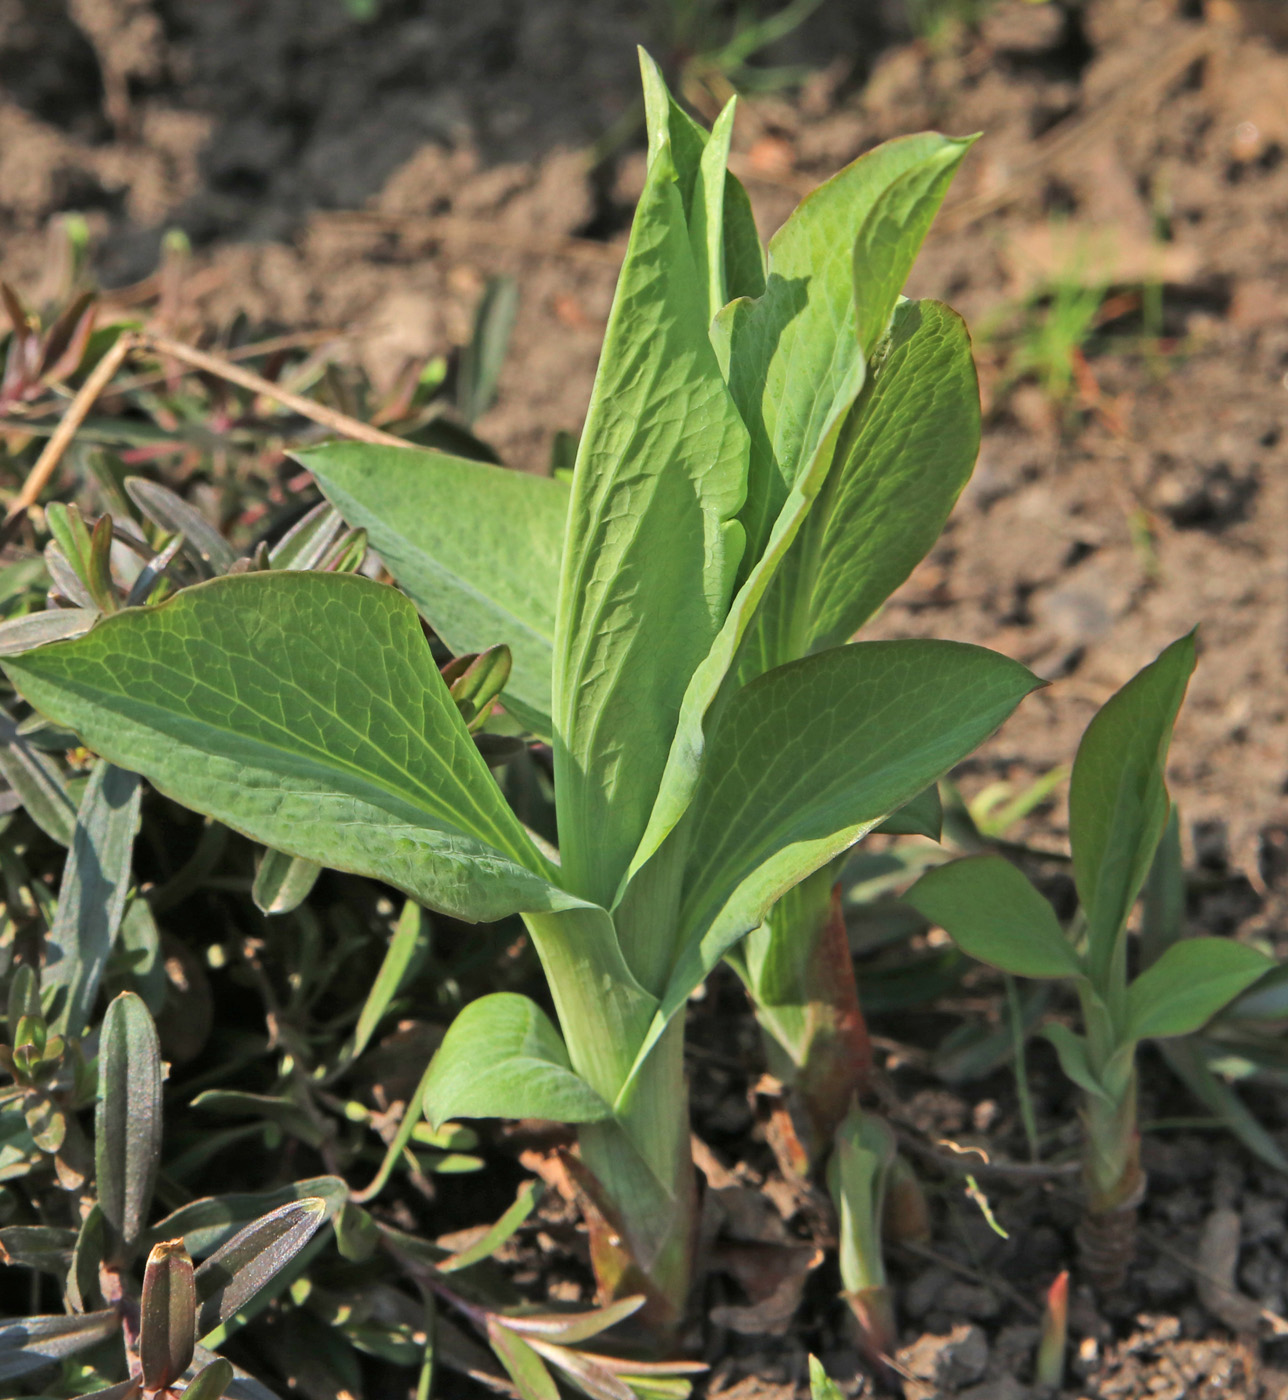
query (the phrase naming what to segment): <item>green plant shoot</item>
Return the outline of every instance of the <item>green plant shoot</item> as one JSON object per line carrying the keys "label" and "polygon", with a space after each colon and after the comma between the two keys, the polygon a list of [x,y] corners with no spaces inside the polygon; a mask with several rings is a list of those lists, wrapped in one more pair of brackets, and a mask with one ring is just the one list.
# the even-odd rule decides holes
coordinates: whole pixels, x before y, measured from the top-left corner
{"label": "green plant shoot", "polygon": [[1081,1034],[1056,1021],[1044,1028],[1065,1073],[1080,1089],[1084,1132],[1083,1173],[1087,1212],[1080,1237],[1088,1273],[1104,1288],[1118,1287],[1132,1255],[1135,1211],[1145,1192],[1136,1109],[1136,1050],[1142,1040],[1184,1036],[1198,1029],[1274,965],[1256,949],[1220,937],[1196,937],[1173,943],[1135,979],[1130,976],[1127,923],[1169,819],[1165,767],[1171,734],[1196,659],[1193,633],[1176,641],[1110,699],[1095,716],[1082,739],[1072,771],[1069,807],[1073,870],[1086,931],[1077,942],[1063,931],[1046,899],[1002,856],[980,855],[944,865],[922,876],[906,897],[922,914],[946,930],[967,954],[1018,977],[1068,980],[1076,991],[1082,1014]]}
{"label": "green plant shoot", "polygon": [[[745,193],[726,168],[733,107],[707,133],[682,113],[645,59],[650,155],[570,485],[437,453],[341,444],[301,454],[335,507],[376,549],[406,594],[358,576],[267,569],[211,580],[154,607],[116,610],[82,636],[5,658],[9,675],[28,701],[118,766],[285,855],[377,878],[460,920],[522,915],[545,972],[555,1015],[508,992],[473,1002],[451,1027],[429,1071],[423,1106],[435,1125],[457,1115],[544,1117],[578,1125],[581,1182],[603,1223],[591,1243],[603,1291],[646,1294],[655,1321],[674,1321],[687,1297],[696,1220],[683,1062],[683,1008],[706,975],[785,895],[923,790],[991,734],[1038,681],[1020,665],[979,647],[932,641],[844,643],[931,545],[961,481],[921,482],[909,443],[960,432],[961,397],[943,386],[970,373],[966,333],[947,307],[899,297],[912,260],[968,142],[926,134],[887,143],[815,190],[762,250]],[[553,743],[558,855],[523,827],[490,770],[467,721],[431,658],[417,609],[456,654],[509,647],[504,724]]]}

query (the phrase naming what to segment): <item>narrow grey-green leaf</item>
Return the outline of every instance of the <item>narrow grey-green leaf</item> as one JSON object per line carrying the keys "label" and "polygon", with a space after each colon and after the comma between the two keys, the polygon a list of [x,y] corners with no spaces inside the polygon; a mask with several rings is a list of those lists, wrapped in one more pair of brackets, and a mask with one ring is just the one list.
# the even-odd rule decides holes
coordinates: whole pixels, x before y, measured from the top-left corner
{"label": "narrow grey-green leaf", "polygon": [[95,1124],[95,1146],[98,1200],[104,1215],[126,1246],[134,1242],[145,1224],[159,1160],[162,1125],[160,1048],[155,1026],[141,998],[127,991],[113,1000],[105,1016],[100,1044],[98,1091]]}
{"label": "narrow grey-green leaf", "polygon": [[24,808],[35,824],[55,841],[66,847],[71,845],[76,819],[76,809],[56,764],[18,733],[10,716],[4,715],[0,717],[0,773],[21,800]]}
{"label": "narrow grey-green leaf", "polygon": [[0,656],[17,654],[52,641],[61,640],[80,635],[87,631],[99,615],[97,611],[83,608],[52,608],[0,623]]}
{"label": "narrow grey-green leaf", "polygon": [[1079,746],[1072,773],[1069,803],[1074,876],[1089,926],[1089,966],[1094,984],[1103,986],[1130,910],[1148,872],[1168,815],[1165,768],[1172,729],[1196,660],[1193,632],[1171,644],[1109,700],[1091,721]]}
{"label": "narrow grey-green leaf", "polygon": [[870,357],[889,326],[891,314],[934,218],[960,164],[976,138],[949,141],[884,187],[861,224],[853,249],[853,273],[858,339],[865,357]]}
{"label": "narrow grey-green leaf", "polygon": [[415,902],[409,900],[404,905],[380,968],[365,1000],[353,1033],[341,1056],[342,1063],[348,1063],[362,1054],[393,999],[397,994],[418,951],[424,949],[428,942],[428,916]]}
{"label": "narrow grey-green leaf", "polygon": [[549,1018],[530,999],[509,992],[485,996],[468,1004],[456,1017],[434,1058],[423,1096],[424,1112],[434,1126],[458,1117],[544,1118],[559,1122],[589,1122],[611,1117],[611,1109],[604,1099],[572,1070],[566,1047]]}
{"label": "narrow grey-green leaf", "polygon": [[297,455],[348,522],[366,530],[373,548],[446,645],[457,653],[481,652],[501,642],[511,649],[513,665],[504,703],[540,737],[551,738],[551,678],[556,599],[570,489],[564,482],[436,453],[339,442]]}
{"label": "narrow grey-green leaf", "polygon": [[1207,1021],[1276,964],[1258,950],[1223,937],[1195,937],[1172,945],[1129,986],[1127,1004],[1127,1035],[1134,1040],[1185,1035],[1201,1028]]}
{"label": "narrow grey-green leaf", "polygon": [[143,1394],[141,1380],[131,1378],[117,1384],[90,1392],[82,1394],[76,1400],[135,1400]]}
{"label": "narrow grey-green leaf", "polygon": [[110,1338],[119,1332],[120,1318],[115,1308],[84,1314],[30,1316],[0,1321],[0,1381],[7,1381],[62,1360]]}
{"label": "narrow grey-green leaf", "polygon": [[321,873],[322,867],[314,862],[269,848],[265,850],[259,860],[252,888],[252,897],[257,907],[266,915],[276,915],[290,912],[295,909],[308,897]]}
{"label": "narrow grey-green leaf", "polygon": [[7,1265],[25,1267],[52,1274],[60,1278],[66,1274],[77,1238],[77,1231],[47,1226],[11,1226],[0,1229],[0,1259]]}
{"label": "narrow grey-green leaf", "polygon": [[344,527],[344,523],[338,511],[327,501],[321,501],[289,529],[269,552],[270,567],[284,570],[315,568],[334,544]]}
{"label": "narrow grey-green leaf", "polygon": [[476,310],[472,338],[462,352],[457,382],[457,405],[462,417],[471,426],[493,403],[518,310],[518,284],[512,276],[501,275],[488,280]]}
{"label": "narrow grey-green leaf", "polygon": [[57,913],[47,940],[43,981],[46,988],[62,989],[54,1024],[67,1035],[79,1039],[89,1022],[109,955],[120,927],[131,882],[132,848],[139,821],[141,787],[138,775],[101,760],[96,764],[83,794],[59,890]]}
{"label": "narrow grey-green leaf", "polygon": [[557,616],[554,673],[556,786],[560,795],[560,845],[567,888],[607,907],[644,832],[689,680],[724,622],[742,549],[742,531],[735,518],[744,494],[747,438],[713,353],[669,147],[662,147],[651,161],[615,296],[575,470]]}
{"label": "narrow grey-green leaf", "polygon": [[1078,960],[1050,905],[1016,867],[1000,856],[982,855],[951,862],[926,872],[902,898],[947,933],[968,955],[1011,974],[1031,978],[1077,977],[1082,972]]}
{"label": "narrow grey-green leaf", "polygon": [[202,1198],[188,1203],[164,1218],[144,1235],[142,1243],[148,1246],[162,1240],[183,1237],[188,1251],[196,1257],[206,1256],[225,1244],[248,1224],[280,1206],[310,1198],[322,1199],[331,1217],[337,1214],[348,1198],[348,1187],[340,1177],[325,1176],[302,1180],[276,1190]]}
{"label": "narrow grey-green leaf", "polygon": [[508,1328],[499,1317],[493,1315],[488,1324],[489,1340],[496,1355],[509,1375],[520,1400],[560,1400],[558,1388],[540,1355],[526,1342]]}
{"label": "narrow grey-green leaf", "polygon": [[182,534],[185,542],[182,550],[209,574],[225,574],[236,561],[236,553],[215,527],[208,522],[198,511],[165,487],[141,477],[126,478],[125,488],[131,499],[149,519],[166,531]]}
{"label": "narrow grey-green leaf", "polygon": [[466,919],[494,919],[523,908],[548,908],[567,901],[546,879],[548,868],[521,828],[479,754],[432,660],[413,607],[395,590],[356,576],[277,571],[233,576],[184,590],[160,607],[117,613],[84,637],[7,660],[10,677],[38,708],[74,728],[97,752],[144,775],[163,792],[285,853],[385,880],[427,904]]}
{"label": "narrow grey-green leaf", "polygon": [[196,1331],[200,1338],[240,1310],[305,1247],[327,1215],[327,1202],[317,1198],[307,1198],[285,1205],[247,1226],[200,1265],[194,1274],[198,1304]]}

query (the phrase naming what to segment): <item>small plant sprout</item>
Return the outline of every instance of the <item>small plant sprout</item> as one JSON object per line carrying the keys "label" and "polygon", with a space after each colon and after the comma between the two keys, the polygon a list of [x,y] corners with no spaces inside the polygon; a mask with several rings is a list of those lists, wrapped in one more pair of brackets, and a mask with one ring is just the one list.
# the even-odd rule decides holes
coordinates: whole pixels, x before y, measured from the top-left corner
{"label": "small plant sprout", "polygon": [[1058,1392],[1063,1383],[1068,1332],[1068,1294],[1069,1276],[1067,1271],[1062,1271],[1052,1283],[1047,1293],[1043,1312],[1041,1334],[1034,1364],[1034,1382],[1037,1387],[1053,1392]]}
{"label": "small plant sprout", "polygon": [[[576,1125],[594,1263],[604,1298],[643,1294],[651,1322],[672,1325],[686,1306],[697,1222],[683,1058],[684,1008],[706,974],[788,894],[927,788],[996,729],[1038,682],[1024,667],[980,647],[920,640],[847,644],[851,635],[931,547],[971,462],[943,479],[926,443],[961,432],[959,384],[974,381],[965,328],[948,308],[899,296],[921,241],[969,142],[926,133],[879,146],[813,192],[762,250],[744,190],[727,170],[732,105],[708,133],[679,110],[649,60],[643,61],[650,155],[570,484],[441,453],[344,443],[300,454],[341,516],[369,540],[405,593],[355,574],[259,569],[189,587],[161,605],[103,613],[86,634],[5,658],[23,697],[94,750],[178,800],[291,857],[378,878],[431,908],[470,922],[521,914],[544,970],[554,1012],[508,991],[479,998],[459,1013],[429,1069],[420,1100],[433,1124],[460,1117],[538,1117]],[[488,765],[527,762],[526,739],[551,743],[558,850],[523,824]],[[420,617],[465,665],[449,685],[433,662]],[[503,666],[495,647],[508,648],[502,712],[488,713]]]}
{"label": "small plant sprout", "polygon": [[1171,734],[1196,658],[1192,633],[1176,641],[1109,700],[1093,719],[1080,744],[1070,780],[1069,817],[1074,876],[1081,907],[1078,937],[1065,934],[1047,902],[1015,867],[997,855],[982,855],[944,865],[922,876],[906,897],[927,918],[944,928],[967,954],[1021,977],[1068,980],[1076,991],[1082,1013],[1082,1034],[1057,1021],[1044,1027],[1065,1073],[1081,1090],[1086,1214],[1079,1234],[1084,1264],[1091,1280],[1104,1290],[1120,1286],[1134,1251],[1135,1214],[1147,1186],[1140,1162],[1136,1101],[1136,1050],[1141,1040],[1182,1036],[1194,1032],[1274,965],[1255,949],[1221,937],[1197,937],[1174,942],[1135,979],[1129,975],[1128,919],[1148,874],[1169,816],[1164,770]]}

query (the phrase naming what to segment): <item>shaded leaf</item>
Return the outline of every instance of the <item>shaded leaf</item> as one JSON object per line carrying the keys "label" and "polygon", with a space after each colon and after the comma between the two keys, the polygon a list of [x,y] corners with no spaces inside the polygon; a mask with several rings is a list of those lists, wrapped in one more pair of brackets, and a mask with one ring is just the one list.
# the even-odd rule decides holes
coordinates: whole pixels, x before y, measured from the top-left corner
{"label": "shaded leaf", "polygon": [[476,309],[472,338],[462,352],[457,381],[457,405],[462,417],[471,425],[492,405],[518,310],[518,284],[512,276],[490,277]]}
{"label": "shaded leaf", "polygon": [[26,1317],[0,1321],[0,1381],[7,1381],[66,1358],[108,1339],[119,1332],[120,1322],[116,1309],[107,1309],[91,1313]]}
{"label": "shaded leaf", "polygon": [[182,534],[184,538],[183,550],[209,575],[225,574],[237,560],[236,553],[219,532],[196,510],[167,488],[141,477],[130,477],[123,483],[131,499],[148,518],[165,531]]}
{"label": "shaded leaf", "polygon": [[139,822],[141,787],[138,775],[101,760],[96,763],[83,795],[60,887],[56,917],[46,943],[46,961],[43,977],[46,988],[62,990],[54,1023],[68,1035],[79,1039],[90,1020],[108,958],[120,927],[130,887],[133,843]]}
{"label": "shaded leaf", "polygon": [[99,1062],[98,1098],[95,1121],[96,1192],[104,1216],[125,1246],[134,1243],[146,1222],[159,1160],[162,1128],[160,1047],[153,1021],[140,997],[126,991],[110,1004],[103,1025]]}
{"label": "shaded leaf", "polygon": [[874,831],[888,835],[921,835],[935,841],[941,840],[943,824],[943,807],[939,791],[938,784],[932,784],[885,819]]}
{"label": "shaded leaf", "polygon": [[539,1182],[528,1181],[521,1186],[515,1201],[492,1226],[488,1227],[474,1243],[440,1261],[437,1266],[439,1273],[450,1273],[462,1270],[489,1257],[507,1241],[529,1217],[541,1199],[542,1187]]}
{"label": "shaded leaf", "polygon": [[17,654],[50,642],[78,636],[89,630],[98,615],[98,611],[82,608],[52,608],[0,623],[0,656]]}
{"label": "shaded leaf", "polygon": [[244,1227],[277,1207],[311,1198],[323,1199],[331,1218],[339,1212],[349,1195],[347,1184],[340,1177],[324,1176],[302,1180],[272,1191],[231,1194],[192,1201],[165,1217],[144,1236],[143,1243],[149,1245],[165,1239],[183,1236],[188,1252],[197,1257],[208,1255],[229,1241]]}
{"label": "shaded leaf", "polygon": [[566,1047],[548,1017],[529,999],[513,993],[497,993],[472,1001],[457,1015],[433,1060],[423,1096],[424,1113],[436,1127],[450,1118],[469,1117],[545,1118],[559,1122],[591,1122],[610,1117],[613,1110],[595,1090],[572,1070]]}
{"label": "shaded leaf", "polygon": [[404,905],[380,968],[364,1002],[352,1035],[341,1054],[341,1063],[349,1063],[361,1055],[398,992],[418,953],[427,946],[429,934],[427,915],[414,901],[408,900]]}
{"label": "shaded leaf", "polygon": [[50,1274],[61,1279],[68,1271],[77,1237],[77,1231],[47,1226],[8,1226],[0,1230],[0,1258],[6,1265],[26,1267]]}
{"label": "shaded leaf", "polygon": [[222,1358],[218,1358],[202,1368],[183,1391],[184,1400],[220,1400],[226,1393],[230,1394],[234,1375],[232,1364]]}
{"label": "shaded leaf", "polygon": [[64,847],[71,845],[76,819],[76,810],[56,765],[18,733],[12,719],[0,715],[0,773],[20,798],[27,813],[42,831]]}
{"label": "shaded leaf", "polygon": [[954,861],[926,872],[902,898],[947,933],[966,954],[1009,973],[1030,978],[1057,978],[1081,976],[1081,967],[1075,952],[1049,904],[1018,869],[1000,856],[982,855]]}
{"label": "shaded leaf", "polygon": [[244,1228],[200,1265],[194,1274],[198,1304],[196,1334],[203,1337],[242,1308],[306,1246],[327,1215],[327,1202],[318,1198],[307,1198],[280,1207]]}

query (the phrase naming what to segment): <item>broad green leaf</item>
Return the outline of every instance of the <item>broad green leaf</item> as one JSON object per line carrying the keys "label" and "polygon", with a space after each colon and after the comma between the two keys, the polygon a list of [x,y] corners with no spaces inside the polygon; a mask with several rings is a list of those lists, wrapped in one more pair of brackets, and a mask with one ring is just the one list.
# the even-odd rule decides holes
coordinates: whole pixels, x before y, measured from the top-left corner
{"label": "broad green leaf", "polygon": [[456,1017],[434,1058],[423,1097],[424,1112],[434,1126],[462,1117],[544,1118],[559,1122],[592,1122],[612,1116],[609,1104],[573,1071],[565,1045],[549,1019],[528,997],[499,992],[471,1002]]}
{"label": "broad green leaf", "polygon": [[446,645],[457,653],[482,652],[501,642],[509,647],[514,663],[503,701],[523,724],[545,739],[551,736],[551,685],[555,608],[570,488],[561,481],[436,453],[351,443],[336,443],[295,454],[350,525],[366,529],[372,547]]}
{"label": "broad green leaf", "polygon": [[160,1047],[153,1021],[140,997],[126,991],[110,1004],[103,1024],[98,1073],[98,1097],[95,1122],[96,1183],[99,1206],[123,1244],[131,1245],[145,1226],[159,1161],[162,1128]]}
{"label": "broad green leaf", "polygon": [[973,469],[979,447],[980,417],[978,387],[968,334],[959,316],[938,302],[904,302],[897,311],[889,347],[876,366],[837,451],[837,462],[801,540],[817,540],[817,562],[809,572],[808,649],[818,649],[847,641],[908,576],[933,545]]}
{"label": "broad green leaf", "polygon": [[763,296],[732,302],[717,319],[713,332],[731,391],[752,438],[746,503],[740,514],[748,539],[739,580],[745,579],[764,549],[794,482],[851,408],[865,378],[865,350],[859,339],[854,296],[853,250],[861,229],[886,190],[908,172],[956,165],[966,144],[928,133],[890,141],[861,157],[806,197],[769,243],[769,276]]}
{"label": "broad green leaf", "polygon": [[141,789],[138,775],[100,760],[95,766],[83,794],[59,890],[57,913],[46,943],[46,962],[41,974],[45,988],[61,990],[54,1024],[70,1037],[80,1038],[90,1019],[108,958],[120,927],[131,882],[132,848],[139,821]]}
{"label": "broad green leaf", "polygon": [[568,902],[544,877],[547,868],[504,801],[434,666],[413,607],[397,591],[358,577],[298,572],[236,575],[185,590],[157,608],[119,612],[79,639],[8,659],[5,669],[32,704],[70,726],[103,756],[145,775],[161,791],[287,854],[385,880],[427,904],[468,920],[497,918],[524,908],[548,908]]}
{"label": "broad green leaf", "polygon": [[743,501],[747,436],[715,362],[669,147],[655,153],[635,218],[610,317],[576,466],[557,616],[554,672],[556,781],[563,871],[568,888],[607,907],[644,832],[690,677],[706,655],[725,618],[744,539],[735,517]]}
{"label": "broad green leaf", "polygon": [[66,1358],[119,1334],[120,1318],[115,1308],[90,1313],[18,1317],[0,1321],[0,1381],[8,1381]]}
{"label": "broad green leaf", "polygon": [[1030,978],[1062,978],[1082,975],[1078,958],[1049,904],[1015,866],[1000,856],[982,855],[951,862],[926,872],[902,898],[947,933],[966,954],[1009,973]]}
{"label": "broad green leaf", "polygon": [[942,147],[901,174],[880,192],[862,223],[853,247],[853,274],[857,332],[863,354],[870,359],[889,327],[891,315],[925,238],[961,162],[977,137],[946,141]]}
{"label": "broad green leaf", "polygon": [[327,1202],[318,1198],[306,1198],[281,1207],[244,1228],[198,1267],[194,1276],[198,1306],[196,1336],[203,1337],[242,1308],[304,1248],[328,1214]]}
{"label": "broad green leaf", "polygon": [[702,782],[694,802],[681,918],[683,953],[663,1008],[686,996],[725,949],[761,921],[773,901],[853,843],[891,811],[912,798],[982,742],[1039,683],[1024,667],[986,649],[948,641],[869,642],[835,649],[775,669],[746,687],[728,704],[712,737]]}
{"label": "broad green leaf", "polygon": [[195,1344],[196,1297],[193,1264],[180,1239],[154,1245],[147,1260],[140,1304],[139,1352],[142,1378],[148,1390],[162,1390],[182,1377],[192,1360]]}
{"label": "broad green leaf", "polygon": [[1126,920],[1150,866],[1169,813],[1164,770],[1172,729],[1195,663],[1195,640],[1193,632],[1175,642],[1112,697],[1091,721],[1079,746],[1072,773],[1069,802],[1074,879],[1088,922],[1090,976],[1097,987],[1103,987],[1113,965]]}
{"label": "broad green leaf", "polygon": [[321,873],[320,864],[269,848],[264,851],[259,860],[252,888],[252,898],[258,909],[266,915],[285,914],[297,908],[308,897]]}
{"label": "broad green leaf", "polygon": [[1201,1028],[1207,1021],[1276,964],[1252,947],[1221,937],[1195,937],[1172,945],[1129,986],[1127,1000],[1127,1035],[1133,1040],[1186,1035]]}

